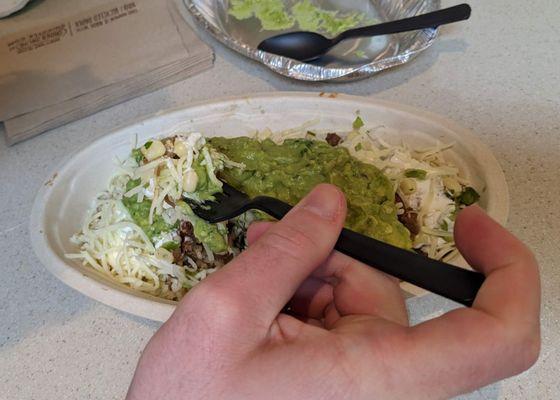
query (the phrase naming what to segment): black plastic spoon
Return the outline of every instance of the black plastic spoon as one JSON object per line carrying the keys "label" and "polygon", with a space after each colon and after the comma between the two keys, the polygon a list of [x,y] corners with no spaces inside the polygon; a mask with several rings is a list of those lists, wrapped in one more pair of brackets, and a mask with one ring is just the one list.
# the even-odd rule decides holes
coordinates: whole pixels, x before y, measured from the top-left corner
{"label": "black plastic spoon", "polygon": [[436,27],[447,24],[468,19],[471,13],[471,7],[467,4],[461,4],[452,7],[421,15],[385,23],[348,30],[331,39],[325,37],[318,33],[301,31],[277,35],[264,40],[259,44],[258,49],[267,52],[302,61],[311,61],[323,55],[342,40],[359,37],[370,37]]}

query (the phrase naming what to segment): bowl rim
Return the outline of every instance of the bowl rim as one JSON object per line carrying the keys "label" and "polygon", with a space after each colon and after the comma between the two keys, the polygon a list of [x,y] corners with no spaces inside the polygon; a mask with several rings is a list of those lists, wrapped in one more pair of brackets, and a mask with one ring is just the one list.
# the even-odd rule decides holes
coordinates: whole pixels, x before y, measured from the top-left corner
{"label": "bowl rim", "polygon": [[[504,173],[497,159],[491,151],[474,133],[445,117],[414,107],[394,102],[359,96],[324,92],[274,92],[224,97],[196,102],[150,114],[128,123],[122,124],[101,137],[87,143],[77,151],[68,155],[47,175],[47,179],[42,183],[34,199],[29,222],[29,230],[32,247],[39,261],[50,272],[68,286],[95,300],[122,311],[149,319],[163,322],[169,318],[175,309],[177,303],[150,299],[148,295],[144,297],[134,293],[119,289],[117,290],[104,282],[91,278],[61,259],[51,247],[47,238],[45,219],[48,211],[47,204],[58,175],[64,175],[72,166],[70,162],[91,147],[106,141],[111,141],[112,137],[124,129],[187,110],[220,104],[224,106],[241,102],[249,102],[253,100],[276,100],[283,98],[317,99],[317,96],[325,101],[338,101],[351,102],[391,109],[405,114],[414,118],[431,122],[460,135],[468,140],[468,148],[487,161],[492,182],[489,186],[499,190],[492,195],[498,198],[494,203],[500,206],[486,211],[503,226],[507,223],[509,212],[509,193]],[[426,293],[422,290],[405,283],[404,289],[414,295]]]}

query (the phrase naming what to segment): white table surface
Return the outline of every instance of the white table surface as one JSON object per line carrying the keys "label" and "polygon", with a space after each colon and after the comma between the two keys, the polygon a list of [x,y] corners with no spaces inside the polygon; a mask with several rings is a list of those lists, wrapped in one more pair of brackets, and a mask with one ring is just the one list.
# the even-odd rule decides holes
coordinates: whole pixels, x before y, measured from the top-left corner
{"label": "white table surface", "polygon": [[[221,46],[207,35],[201,35],[216,51],[216,63],[211,70],[185,81],[114,107],[11,147],[6,146],[3,135],[0,141],[0,399],[118,399],[123,398],[142,348],[160,324],[118,312],[94,301],[65,286],[47,272],[31,251],[28,233],[28,219],[34,195],[51,170],[66,156],[120,125],[159,110],[223,96],[282,90],[333,91],[401,102],[449,117],[475,132],[494,152],[504,169],[510,189],[511,213],[508,227],[534,250],[541,265],[543,287],[542,330],[543,345],[539,362],[528,372],[462,397],[468,399],[560,399],[560,275],[559,271],[560,247],[556,242],[560,234],[560,213],[557,208],[560,197],[560,79],[558,64],[560,57],[560,3],[556,0],[517,1],[497,0],[472,0],[473,16],[469,22],[446,27],[435,45],[411,63],[366,80],[344,84],[310,84],[287,80]],[[432,295],[408,302],[412,321],[419,321],[451,308],[452,304]]]}

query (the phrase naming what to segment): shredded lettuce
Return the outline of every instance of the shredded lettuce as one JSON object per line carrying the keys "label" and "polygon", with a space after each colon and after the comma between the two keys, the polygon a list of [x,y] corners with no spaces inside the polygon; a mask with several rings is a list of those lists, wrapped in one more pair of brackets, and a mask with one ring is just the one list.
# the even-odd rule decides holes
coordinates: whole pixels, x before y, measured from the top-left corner
{"label": "shredded lettuce", "polygon": [[361,58],[367,58],[367,54],[362,50],[356,50],[358,51],[354,51],[356,52],[354,53],[356,57]]}
{"label": "shredded lettuce", "polygon": [[255,13],[255,8],[258,1],[256,0],[230,0],[230,8],[228,12],[231,15],[240,20],[251,18]]}
{"label": "shredded lettuce", "polygon": [[254,17],[258,18],[264,30],[277,30],[288,29],[293,26],[295,21],[293,17],[286,12],[284,2],[280,0],[232,0],[230,4],[229,14],[240,20],[242,20]]}
{"label": "shredded lettuce", "polygon": [[427,171],[419,169],[409,168],[411,169],[406,169],[404,173],[405,177],[410,178],[415,178],[421,180],[422,180],[426,179],[427,173]]}
{"label": "shredded lettuce", "polygon": [[141,148],[134,148],[131,153],[131,157],[138,163],[140,163],[142,161],[144,157],[140,149]]}
{"label": "shredded lettuce", "polygon": [[262,26],[262,29],[272,31],[290,29],[296,24],[298,25],[300,30],[320,32],[333,36],[364,23],[373,21],[366,19],[365,13],[359,12],[343,13],[339,11],[331,10],[326,10],[313,3],[311,0],[304,0],[294,3],[288,10],[284,1],[280,0],[231,0],[228,13],[237,19],[242,20],[254,17],[258,18]]}
{"label": "shredded lettuce", "polygon": [[321,23],[320,17],[318,14],[319,9],[308,0],[304,0],[297,3],[292,6],[291,10],[294,16],[298,23],[301,30],[308,31],[319,31]]}
{"label": "shredded lettuce", "polygon": [[325,10],[315,5],[309,0],[304,0],[295,4],[291,9],[294,16],[302,30],[316,31],[323,32],[329,35],[335,36],[344,31],[358,26],[365,18],[365,14],[358,12],[353,12],[344,16],[338,11],[331,11]]}
{"label": "shredded lettuce", "polygon": [[360,116],[357,116],[352,125],[354,130],[358,130],[365,125],[364,124],[364,123]]}

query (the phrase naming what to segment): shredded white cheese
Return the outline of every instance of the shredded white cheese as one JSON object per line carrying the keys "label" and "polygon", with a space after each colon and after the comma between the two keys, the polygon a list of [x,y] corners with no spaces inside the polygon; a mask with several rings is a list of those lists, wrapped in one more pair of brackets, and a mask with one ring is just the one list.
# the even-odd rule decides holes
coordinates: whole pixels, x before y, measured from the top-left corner
{"label": "shredded white cheese", "polygon": [[[180,209],[171,205],[166,200],[167,196],[174,201],[181,200],[183,185],[183,176],[185,172],[192,169],[195,158],[202,152],[209,179],[216,184],[220,182],[215,175],[214,162],[201,133],[179,134],[176,138],[182,142],[188,151],[186,157],[175,159],[164,155],[148,163],[139,166],[131,157],[117,166],[118,174],[112,179],[107,190],[98,196],[92,209],[85,219],[81,232],[72,237],[71,241],[79,246],[79,252],[65,255],[70,259],[78,259],[102,273],[110,276],[117,281],[142,291],[165,298],[178,300],[189,289],[215,269],[211,268],[202,272],[192,258],[187,257],[187,266],[182,267],[155,256],[157,249],[167,242],[179,242],[179,237],[176,231],[166,232],[150,240],[141,227],[135,224],[122,202],[123,197],[130,198],[136,197],[137,202],[141,203],[145,198],[151,200],[149,216],[149,224],[153,223],[155,215],[161,216],[166,223],[171,226],[179,220],[189,219]],[[131,178],[140,180],[138,185],[127,191],[126,186]],[[209,262],[214,262],[214,256],[209,247],[204,247]],[[223,162],[224,156],[216,154],[216,161]]]}

